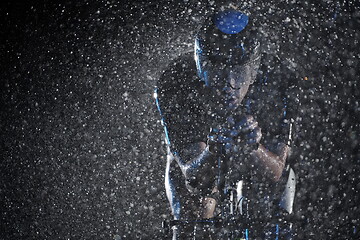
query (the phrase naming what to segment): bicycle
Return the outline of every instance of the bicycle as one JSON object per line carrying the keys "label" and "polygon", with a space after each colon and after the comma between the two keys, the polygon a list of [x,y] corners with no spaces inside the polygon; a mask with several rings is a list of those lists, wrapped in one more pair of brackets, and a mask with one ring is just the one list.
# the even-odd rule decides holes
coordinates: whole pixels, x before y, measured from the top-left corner
{"label": "bicycle", "polygon": [[223,202],[222,211],[220,215],[216,217],[212,218],[190,220],[186,219],[180,220],[168,220],[163,222],[163,228],[166,232],[167,235],[173,226],[179,226],[193,225],[194,229],[191,235],[191,239],[195,240],[198,239],[203,239],[198,236],[198,228],[206,228],[212,232],[215,232],[217,236],[221,236],[221,239],[232,240],[249,240],[249,224],[247,221],[249,218],[247,214],[248,213],[247,209],[248,205],[246,200],[243,196],[241,199],[237,199],[235,189],[228,189],[227,192],[228,199]]}

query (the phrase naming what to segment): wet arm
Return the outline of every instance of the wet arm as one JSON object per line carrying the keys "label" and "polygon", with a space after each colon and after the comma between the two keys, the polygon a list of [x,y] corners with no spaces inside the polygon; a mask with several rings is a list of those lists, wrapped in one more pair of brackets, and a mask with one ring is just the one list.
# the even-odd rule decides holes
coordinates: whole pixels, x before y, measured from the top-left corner
{"label": "wet arm", "polygon": [[216,166],[217,159],[216,155],[210,152],[206,143],[201,142],[191,144],[184,149],[180,152],[181,160],[178,161],[180,167],[183,173],[188,184],[193,188],[197,188],[202,189],[209,181],[212,178],[214,170],[214,166]]}
{"label": "wet arm", "polygon": [[264,146],[260,144],[257,150],[253,151],[251,154],[251,159],[254,164],[257,168],[259,172],[263,173],[264,169],[265,176],[271,180],[275,182],[279,181],[281,176],[288,156],[290,151],[290,147],[285,144],[280,144],[276,151],[272,152]]}

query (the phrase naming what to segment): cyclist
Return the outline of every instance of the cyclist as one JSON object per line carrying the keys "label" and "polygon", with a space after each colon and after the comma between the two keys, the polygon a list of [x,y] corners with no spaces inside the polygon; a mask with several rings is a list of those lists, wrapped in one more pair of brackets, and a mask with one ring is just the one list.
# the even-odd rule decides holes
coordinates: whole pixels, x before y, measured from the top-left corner
{"label": "cyclist", "polygon": [[[156,91],[156,102],[162,117],[168,150],[165,183],[167,196],[175,220],[188,219],[211,218],[220,213],[219,204],[226,188],[224,181],[224,171],[227,177],[245,184],[238,199],[245,195],[250,201],[251,216],[254,220],[253,235],[266,238],[274,234],[272,221],[258,221],[260,219],[271,219],[274,213],[282,211],[291,213],[294,199],[295,175],[291,168],[287,167],[290,148],[288,139],[289,133],[289,124],[284,124],[286,105],[282,92],[269,86],[281,86],[283,80],[276,79],[276,84],[268,84],[263,76],[258,76],[261,71],[261,45],[256,23],[246,11],[240,11],[232,5],[218,10],[201,27],[195,38],[195,50],[180,57],[171,63],[159,80]],[[179,226],[173,226],[173,239],[191,239],[192,225]],[[259,232],[255,225],[261,222]]]}

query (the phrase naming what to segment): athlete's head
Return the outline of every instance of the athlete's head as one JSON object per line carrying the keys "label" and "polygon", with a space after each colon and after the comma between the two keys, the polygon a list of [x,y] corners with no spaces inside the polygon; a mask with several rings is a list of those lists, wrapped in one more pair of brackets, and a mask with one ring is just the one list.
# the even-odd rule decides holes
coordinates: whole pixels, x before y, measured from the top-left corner
{"label": "athlete's head", "polygon": [[222,93],[225,98],[225,104],[226,108],[234,109],[238,107],[246,94],[250,85],[255,81],[256,75],[260,62],[260,44],[258,40],[253,21],[248,14],[242,12],[231,6],[231,7],[219,10],[203,25],[197,34],[195,40],[195,59],[199,76],[205,85]]}

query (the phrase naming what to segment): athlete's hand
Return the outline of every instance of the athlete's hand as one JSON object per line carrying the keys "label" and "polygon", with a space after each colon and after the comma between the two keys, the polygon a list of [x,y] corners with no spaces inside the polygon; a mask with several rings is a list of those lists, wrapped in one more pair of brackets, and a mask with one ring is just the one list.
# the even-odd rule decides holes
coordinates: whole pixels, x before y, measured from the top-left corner
{"label": "athlete's hand", "polygon": [[223,150],[226,149],[230,150],[230,149],[235,147],[236,144],[234,139],[231,135],[231,129],[227,127],[222,126],[212,127],[209,134],[207,143],[209,148],[209,151],[216,154],[224,154]]}
{"label": "athlete's hand", "polygon": [[255,150],[258,148],[262,135],[261,129],[258,125],[258,123],[254,118],[253,116],[248,115],[243,117],[239,118],[239,120],[235,122],[235,128],[238,134],[235,136],[236,142],[243,143],[247,148],[251,150]]}
{"label": "athlete's hand", "polygon": [[248,115],[249,116],[237,117],[228,117],[226,122],[222,125],[215,128],[212,128],[208,138],[209,149],[216,153],[220,148],[224,149],[226,154],[232,154],[241,152],[248,153],[252,151],[257,149],[262,136],[261,129],[258,125],[258,123],[252,116]]}

